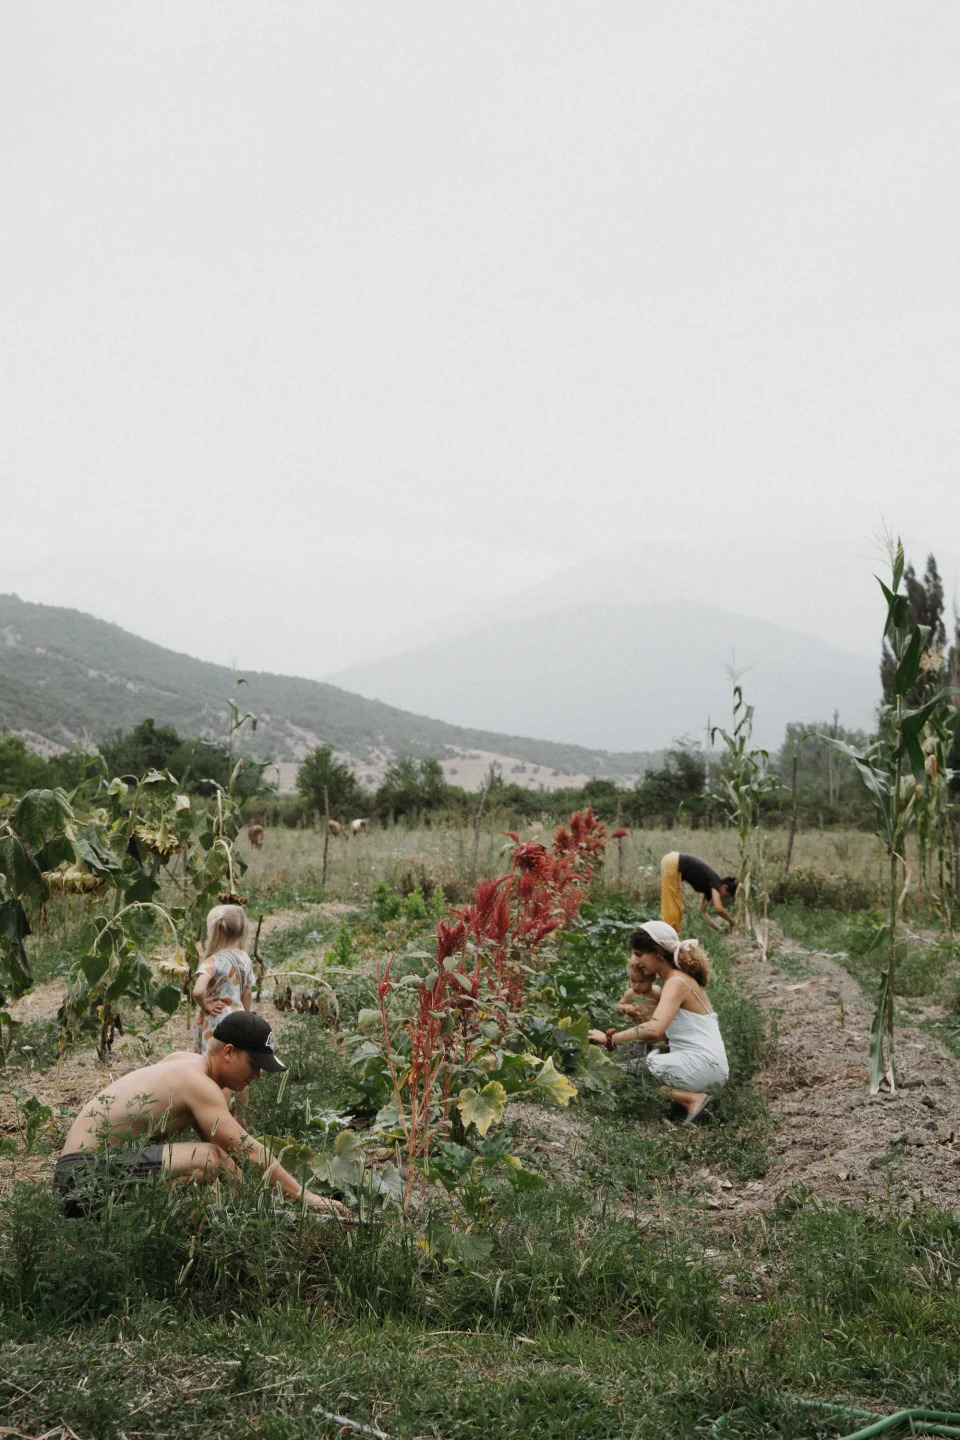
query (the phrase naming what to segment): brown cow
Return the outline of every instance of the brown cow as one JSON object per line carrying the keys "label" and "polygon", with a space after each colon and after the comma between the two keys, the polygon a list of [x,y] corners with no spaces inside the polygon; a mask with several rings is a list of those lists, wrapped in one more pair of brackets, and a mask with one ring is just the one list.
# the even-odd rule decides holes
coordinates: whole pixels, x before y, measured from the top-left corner
{"label": "brown cow", "polygon": [[335,820],[331,819],[328,822],[328,834],[331,836],[339,836],[341,833],[342,827],[340,823]]}
{"label": "brown cow", "polygon": [[248,840],[254,848],[258,849],[262,848],[264,837],[264,829],[262,825],[258,824],[251,824],[248,828],[247,834]]}

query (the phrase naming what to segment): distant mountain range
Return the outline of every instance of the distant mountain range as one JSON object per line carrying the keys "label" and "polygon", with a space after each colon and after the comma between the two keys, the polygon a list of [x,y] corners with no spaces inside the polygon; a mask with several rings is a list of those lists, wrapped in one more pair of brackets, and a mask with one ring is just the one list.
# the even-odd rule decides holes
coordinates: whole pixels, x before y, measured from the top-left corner
{"label": "distant mountain range", "polygon": [[613,755],[602,750],[451,724],[353,694],[333,684],[260,672],[245,672],[246,686],[235,690],[236,674],[228,667],[203,662],[141,639],[115,625],[71,609],[28,603],[11,594],[0,595],[0,728],[22,735],[36,751],[50,752],[87,737],[95,742],[120,729],[127,730],[148,716],[187,735],[223,736],[226,726],[228,697],[260,717],[255,737],[245,730],[245,743],[253,753],[292,762],[319,744],[329,743],[373,779],[394,755],[447,757],[458,765],[448,773],[464,776],[463,757],[480,751],[499,757],[505,771],[532,766],[573,776],[634,777],[661,760],[662,754],[633,751]]}
{"label": "distant mountain range", "polygon": [[788,722],[820,723],[836,711],[847,728],[871,728],[879,695],[879,662],[868,656],[844,652],[810,635],[689,600],[628,601],[621,581],[615,602],[589,599],[564,603],[560,587],[537,587],[513,599],[510,619],[492,615],[486,622],[383,659],[337,672],[329,679],[363,695],[409,709],[443,716],[445,720],[516,733],[545,733],[571,743],[600,745],[612,751],[662,748],[683,734],[705,743],[706,724],[730,725],[732,666],[740,676],[746,699],[756,707],[754,738],[771,750],[781,746]]}

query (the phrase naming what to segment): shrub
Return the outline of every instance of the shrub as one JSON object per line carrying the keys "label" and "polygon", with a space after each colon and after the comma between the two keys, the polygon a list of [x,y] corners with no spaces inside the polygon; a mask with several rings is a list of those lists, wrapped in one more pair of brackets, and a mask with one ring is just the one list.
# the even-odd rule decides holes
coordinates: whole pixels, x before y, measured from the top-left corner
{"label": "shrub", "polygon": [[427,907],[423,891],[419,883],[406,898],[404,905],[404,914],[408,920],[422,920],[427,918],[428,914]]}
{"label": "shrub", "polygon": [[401,896],[391,893],[386,883],[381,881],[376,886],[373,893],[373,901],[377,919],[382,923],[390,923],[399,917],[403,904]]}
{"label": "shrub", "polygon": [[799,867],[773,881],[769,888],[769,898],[774,903],[787,903],[798,902],[814,908],[832,908],[848,912],[872,908],[876,903],[876,892],[873,882],[863,877],[828,874],[809,868]]}

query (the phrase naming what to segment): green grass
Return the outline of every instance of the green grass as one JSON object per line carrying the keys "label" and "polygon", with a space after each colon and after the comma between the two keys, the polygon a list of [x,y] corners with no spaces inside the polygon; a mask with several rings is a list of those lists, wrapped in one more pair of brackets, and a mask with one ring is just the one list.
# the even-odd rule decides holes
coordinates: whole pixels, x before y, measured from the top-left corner
{"label": "green grass", "polygon": [[915,1403],[950,1408],[960,1381],[960,1220],[935,1211],[825,1206],[802,1196],[773,1216],[724,1233],[662,1192],[616,1215],[619,1179],[611,1172],[598,1205],[594,1175],[573,1195],[535,1196],[505,1222],[489,1263],[448,1267],[424,1257],[399,1219],[344,1234],[287,1225],[252,1193],[224,1208],[158,1189],[98,1220],[63,1222],[30,1186],[13,1203],[4,1224],[3,1378],[0,1383],[4,1422],[33,1435],[60,1423],[95,1438],[201,1434],[227,1423],[235,1434],[327,1435],[317,1405],[401,1436],[690,1436],[705,1432],[710,1418],[744,1405],[735,1434],[807,1437],[842,1433],[834,1422],[817,1423],[790,1396],[816,1395],[890,1410]]}

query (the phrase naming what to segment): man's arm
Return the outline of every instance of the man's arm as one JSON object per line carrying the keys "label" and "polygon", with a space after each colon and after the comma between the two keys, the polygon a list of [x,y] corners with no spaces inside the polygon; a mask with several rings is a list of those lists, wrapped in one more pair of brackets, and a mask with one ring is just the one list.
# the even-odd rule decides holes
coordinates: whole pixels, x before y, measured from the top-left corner
{"label": "man's arm", "polygon": [[[731,933],[736,930],[736,921],[723,907],[721,894],[716,889],[712,889],[711,896],[713,907],[717,914],[729,924]],[[720,931],[721,927],[707,917],[707,921],[715,929]],[[702,913],[706,908],[706,897],[701,907]]]}
{"label": "man's arm", "polygon": [[[707,914],[708,900],[707,896],[703,895],[700,902],[699,909],[700,914],[711,928],[722,933],[720,925]],[[714,899],[715,906],[717,902],[717,891],[711,891]]]}
{"label": "man's arm", "polygon": [[344,1213],[338,1202],[314,1194],[303,1186],[279,1164],[278,1160],[272,1159],[263,1145],[241,1127],[229,1110],[225,1094],[213,1081],[204,1076],[198,1076],[199,1083],[191,1104],[191,1109],[195,1126],[204,1139],[219,1146],[229,1154],[250,1159],[262,1172],[266,1180],[292,1199],[305,1201],[309,1208]]}

